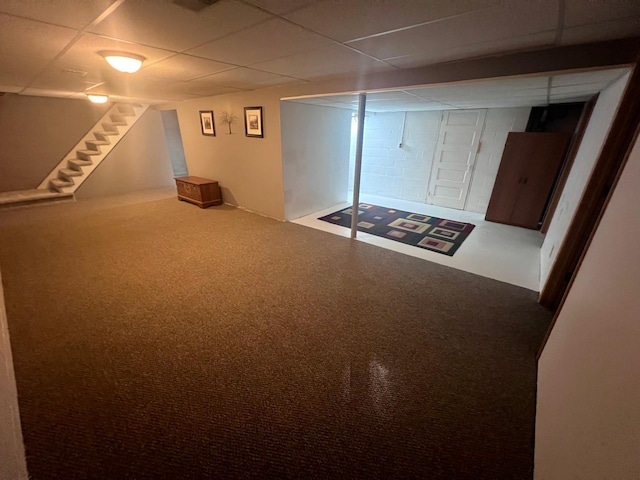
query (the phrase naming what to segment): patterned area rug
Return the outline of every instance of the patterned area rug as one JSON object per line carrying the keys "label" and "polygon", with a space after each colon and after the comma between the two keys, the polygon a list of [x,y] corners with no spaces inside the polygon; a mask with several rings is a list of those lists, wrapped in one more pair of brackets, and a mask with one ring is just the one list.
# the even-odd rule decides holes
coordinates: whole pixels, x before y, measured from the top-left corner
{"label": "patterned area rug", "polygon": [[[454,254],[475,227],[473,224],[460,222],[373,205],[360,203],[358,213],[359,217],[358,230],[367,233],[450,256]],[[319,218],[321,220],[349,228],[351,224],[352,207],[347,208]]]}

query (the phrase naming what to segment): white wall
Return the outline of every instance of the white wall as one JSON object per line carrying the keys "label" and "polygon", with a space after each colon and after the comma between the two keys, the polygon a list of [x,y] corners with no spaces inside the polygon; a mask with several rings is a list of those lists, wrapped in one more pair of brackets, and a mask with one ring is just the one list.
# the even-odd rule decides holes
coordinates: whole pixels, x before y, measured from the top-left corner
{"label": "white wall", "polygon": [[464,210],[485,214],[487,210],[501,161],[503,152],[509,132],[525,132],[532,107],[519,107],[515,108],[502,108],[488,109],[477,155],[470,187]]}
{"label": "white wall", "polygon": [[640,206],[637,187],[640,183],[640,142],[637,142],[612,197],[539,361],[537,403],[535,455],[535,480],[575,479],[590,480],[610,479],[623,480],[640,478],[640,298],[638,286],[640,282]]}
{"label": "white wall", "polygon": [[[425,203],[434,154],[442,115],[442,111],[425,111],[423,112],[407,112],[405,122],[405,112],[385,113],[366,113],[362,173],[361,192],[412,201]],[[497,174],[508,131],[525,131],[530,112],[530,107],[488,109],[467,201],[464,209],[485,214]],[[353,182],[353,174],[350,175],[350,186]],[[353,159],[349,171],[353,170]],[[403,120],[404,121],[404,136],[402,130]],[[402,148],[397,147],[402,141]],[[355,136],[351,140],[355,144]]]}
{"label": "white wall", "polygon": [[142,190],[175,185],[165,138],[161,115],[159,111],[148,109],[138,120],[103,161],[83,183],[76,192],[76,197],[80,199],[87,198],[119,195]]}
{"label": "white wall", "polygon": [[3,293],[1,277],[0,278],[0,479],[27,480],[27,473],[24,448],[19,416],[17,395],[9,336]]}
{"label": "white wall", "polygon": [[349,110],[283,101],[281,108],[282,154],[285,209],[285,220],[292,220],[346,201],[348,190],[351,114]]}
{"label": "white wall", "polygon": [[541,281],[540,288],[542,292],[557,254],[566,235],[567,230],[582,196],[594,165],[598,157],[616,112],[629,76],[627,73],[626,75],[600,93],[572,167],[541,249]]}

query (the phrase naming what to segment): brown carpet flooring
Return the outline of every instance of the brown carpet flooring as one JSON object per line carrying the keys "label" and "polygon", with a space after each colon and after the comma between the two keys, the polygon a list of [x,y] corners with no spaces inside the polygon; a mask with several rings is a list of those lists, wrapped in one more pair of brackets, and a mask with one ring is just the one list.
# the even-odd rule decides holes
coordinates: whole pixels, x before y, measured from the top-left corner
{"label": "brown carpet flooring", "polygon": [[535,355],[551,316],[535,302],[536,293],[297,225],[282,223],[225,206],[203,210],[171,198],[134,204],[85,202],[0,212],[0,255],[29,472],[33,479],[374,478],[521,479],[532,478],[536,374]]}

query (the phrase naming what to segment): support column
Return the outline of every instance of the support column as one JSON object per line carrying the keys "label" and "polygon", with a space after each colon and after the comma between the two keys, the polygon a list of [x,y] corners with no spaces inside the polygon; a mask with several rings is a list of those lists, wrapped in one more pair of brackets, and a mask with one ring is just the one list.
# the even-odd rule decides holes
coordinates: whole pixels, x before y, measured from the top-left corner
{"label": "support column", "polygon": [[351,238],[356,238],[357,234],[358,212],[360,190],[362,161],[363,141],[366,101],[366,93],[359,94],[358,119],[357,139],[355,157],[355,166],[353,192],[352,212],[351,233]]}

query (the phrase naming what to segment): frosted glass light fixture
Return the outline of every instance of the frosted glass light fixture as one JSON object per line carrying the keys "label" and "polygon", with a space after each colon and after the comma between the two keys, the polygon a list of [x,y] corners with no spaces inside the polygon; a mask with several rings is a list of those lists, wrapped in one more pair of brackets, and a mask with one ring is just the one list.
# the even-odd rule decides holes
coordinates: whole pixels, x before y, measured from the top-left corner
{"label": "frosted glass light fixture", "polygon": [[129,73],[135,73],[140,69],[145,57],[136,54],[117,51],[103,51],[99,52],[112,67],[120,72]]}
{"label": "frosted glass light fixture", "polygon": [[99,104],[103,104],[107,102],[109,96],[105,95],[87,94],[88,99],[93,103]]}

